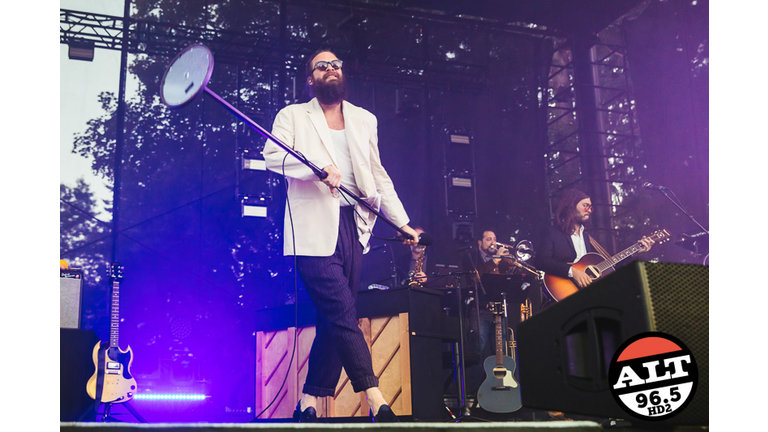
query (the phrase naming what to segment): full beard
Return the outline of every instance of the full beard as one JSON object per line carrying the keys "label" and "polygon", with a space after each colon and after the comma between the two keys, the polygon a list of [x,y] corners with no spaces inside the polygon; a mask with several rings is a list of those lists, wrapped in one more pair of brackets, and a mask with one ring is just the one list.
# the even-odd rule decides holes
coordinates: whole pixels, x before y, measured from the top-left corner
{"label": "full beard", "polygon": [[347,90],[345,81],[343,77],[339,76],[334,82],[329,83],[323,80],[317,81],[313,87],[313,94],[321,104],[328,105],[336,104],[346,99],[347,95]]}
{"label": "full beard", "polygon": [[571,220],[572,220],[572,228],[577,230],[580,226],[584,226],[586,228],[590,227],[591,215],[588,217],[586,217],[582,214],[574,213],[574,214]]}

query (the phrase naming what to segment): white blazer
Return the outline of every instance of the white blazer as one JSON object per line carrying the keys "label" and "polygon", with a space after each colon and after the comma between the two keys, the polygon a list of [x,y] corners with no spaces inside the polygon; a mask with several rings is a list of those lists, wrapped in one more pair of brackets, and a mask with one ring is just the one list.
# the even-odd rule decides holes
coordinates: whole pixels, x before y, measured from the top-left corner
{"label": "white blazer", "polygon": [[[296,256],[329,256],[334,253],[338,235],[341,197],[333,197],[328,186],[322,183],[312,170],[268,139],[263,150],[267,168],[286,177],[288,188],[284,227],[284,255],[294,255],[294,240]],[[350,151],[356,184],[362,198],[399,227],[406,225],[410,220],[394,189],[391,179],[381,164],[378,147],[377,120],[373,114],[344,100],[342,107],[345,123],[345,132]],[[316,98],[306,103],[287,106],[278,113],[273,124],[272,134],[281,141],[302,154],[319,168],[332,164],[338,168],[330,130],[321,107]],[[360,241],[366,253],[376,215],[349,197],[355,205],[356,212],[364,218],[355,217]]]}

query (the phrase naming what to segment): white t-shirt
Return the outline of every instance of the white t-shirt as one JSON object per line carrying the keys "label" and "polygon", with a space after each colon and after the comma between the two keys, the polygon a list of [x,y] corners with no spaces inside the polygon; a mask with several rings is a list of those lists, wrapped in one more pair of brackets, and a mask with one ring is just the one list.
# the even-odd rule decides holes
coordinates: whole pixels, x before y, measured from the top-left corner
{"label": "white t-shirt", "polygon": [[[341,174],[341,185],[357,196],[361,195],[355,181],[354,172],[351,157],[347,140],[344,130],[335,130],[331,129],[331,135],[335,149],[336,158],[338,165],[338,169]],[[341,197],[340,202],[341,207],[355,204],[353,199]]]}

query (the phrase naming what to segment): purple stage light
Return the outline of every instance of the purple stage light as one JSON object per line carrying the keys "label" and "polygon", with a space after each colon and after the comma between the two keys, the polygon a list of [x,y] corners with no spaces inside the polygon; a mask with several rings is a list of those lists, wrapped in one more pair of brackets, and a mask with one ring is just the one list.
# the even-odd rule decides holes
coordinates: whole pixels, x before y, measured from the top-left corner
{"label": "purple stage light", "polygon": [[198,394],[138,394],[134,396],[134,399],[147,400],[151,400],[174,401],[181,400],[186,401],[199,400],[201,401],[206,399],[208,397],[206,395]]}

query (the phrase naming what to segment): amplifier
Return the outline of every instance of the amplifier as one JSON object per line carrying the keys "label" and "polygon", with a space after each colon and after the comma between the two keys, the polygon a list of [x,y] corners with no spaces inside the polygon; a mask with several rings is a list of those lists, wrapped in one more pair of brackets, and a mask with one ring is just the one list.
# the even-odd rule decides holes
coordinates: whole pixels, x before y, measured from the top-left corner
{"label": "amplifier", "polygon": [[81,329],[81,323],[82,299],[83,291],[83,274],[81,270],[76,270],[70,269],[66,270],[62,269],[60,273],[60,328],[65,329]]}

